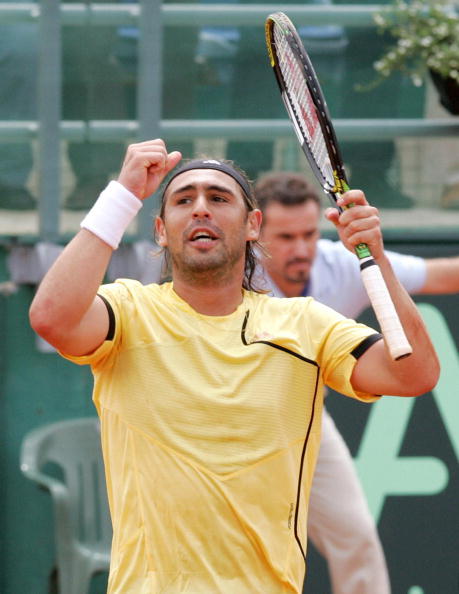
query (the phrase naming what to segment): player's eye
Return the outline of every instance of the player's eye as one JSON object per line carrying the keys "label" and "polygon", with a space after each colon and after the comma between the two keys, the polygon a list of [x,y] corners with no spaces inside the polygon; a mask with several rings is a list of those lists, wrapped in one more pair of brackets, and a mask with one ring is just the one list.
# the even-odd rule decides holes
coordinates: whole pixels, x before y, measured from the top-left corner
{"label": "player's eye", "polygon": [[187,196],[183,196],[178,198],[177,197],[176,204],[178,205],[191,203],[191,197]]}
{"label": "player's eye", "polygon": [[226,202],[229,200],[225,197],[220,195],[213,195],[212,197],[212,201],[217,202]]}

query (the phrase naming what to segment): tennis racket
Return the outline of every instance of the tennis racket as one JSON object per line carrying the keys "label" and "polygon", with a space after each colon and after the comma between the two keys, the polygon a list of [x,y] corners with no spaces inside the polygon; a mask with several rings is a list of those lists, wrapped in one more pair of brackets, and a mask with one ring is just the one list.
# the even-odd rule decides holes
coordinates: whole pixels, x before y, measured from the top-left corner
{"label": "tennis racket", "polygon": [[[270,61],[276,77],[284,103],[303,151],[308,160],[312,170],[325,192],[335,204],[340,195],[349,189],[337,140],[325,100],[314,69],[296,29],[288,17],[281,11],[268,16],[266,20],[266,40]],[[412,349],[407,339],[379,267],[374,260],[367,245],[361,242],[355,249],[360,262],[360,268],[363,282],[379,323],[391,356],[395,360],[411,355]]]}

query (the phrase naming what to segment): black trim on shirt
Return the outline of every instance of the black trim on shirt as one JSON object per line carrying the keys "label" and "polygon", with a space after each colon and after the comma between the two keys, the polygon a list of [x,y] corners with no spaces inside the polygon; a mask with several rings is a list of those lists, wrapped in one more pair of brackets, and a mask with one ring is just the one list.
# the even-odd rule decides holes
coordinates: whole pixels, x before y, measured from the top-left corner
{"label": "black trim on shirt", "polygon": [[[302,481],[306,451],[315,415],[316,409],[315,409],[318,391],[320,367],[317,362],[307,358],[287,348],[265,340],[254,341],[249,343],[246,338],[245,333],[250,312],[251,311],[247,309],[241,330],[241,339],[243,344],[247,346],[254,344],[264,344],[284,352],[316,367],[316,376],[313,399],[310,418],[305,437],[300,459],[295,508],[294,525],[294,531],[295,539],[298,545],[305,563],[306,563],[306,547],[302,545],[298,529],[299,521],[299,511],[301,495]],[[304,525],[300,528],[304,529]]]}
{"label": "black trim on shirt", "polygon": [[383,338],[382,334],[378,333],[370,335],[366,338],[354,348],[351,354],[355,359],[359,359],[373,344]]}
{"label": "black trim on shirt", "polygon": [[108,341],[112,341],[115,335],[116,323],[115,315],[112,307],[108,300],[102,295],[98,294],[98,295],[102,300],[106,306],[109,318],[109,326],[105,340]]}
{"label": "black trim on shirt", "polygon": [[265,344],[272,347],[285,352],[288,354],[300,359],[313,365],[319,367],[316,361],[309,359],[298,353],[280,345],[264,340],[256,340],[252,342],[247,342],[245,335],[246,328],[250,312],[248,309],[246,312],[241,331],[241,339],[244,345],[248,346],[252,344]]}
{"label": "black trim on shirt", "polygon": [[[300,463],[297,486],[297,496],[295,508],[295,520],[294,524],[295,538],[306,563],[306,548],[302,545],[298,530],[300,498],[302,485],[302,479],[306,450],[315,414],[316,401],[318,392],[319,376],[320,367],[318,363],[284,347],[265,340],[255,341],[248,343],[245,334],[249,316],[251,310],[247,310],[244,319],[241,331],[241,340],[244,345],[249,346],[253,344],[264,344],[270,346],[302,360],[315,366],[317,370],[311,414],[305,437],[300,459]],[[357,359],[371,346],[384,337],[379,333],[374,333],[366,338],[354,348],[351,354]]]}

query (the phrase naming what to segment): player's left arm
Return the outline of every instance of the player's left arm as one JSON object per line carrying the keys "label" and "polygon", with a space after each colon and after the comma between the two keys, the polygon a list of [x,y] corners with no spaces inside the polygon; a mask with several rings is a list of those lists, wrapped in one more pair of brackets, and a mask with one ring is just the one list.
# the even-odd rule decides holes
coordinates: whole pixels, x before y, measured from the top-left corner
{"label": "player's left arm", "polygon": [[439,377],[440,367],[438,359],[424,323],[416,306],[409,295],[396,278],[386,257],[377,261],[380,267],[408,339],[413,349],[411,356],[393,361],[382,339],[375,343],[357,360],[351,379],[354,390],[380,395],[416,396],[429,392],[436,384]]}
{"label": "player's left arm", "polygon": [[334,208],[326,211],[327,218],[334,223],[345,246],[352,251],[357,243],[366,243],[370,248],[374,258],[379,266],[407,337],[413,349],[412,355],[395,361],[390,357],[383,341],[376,342],[357,360],[352,376],[352,384],[355,390],[367,393],[406,396],[416,396],[429,391],[435,386],[439,376],[439,362],[425,325],[415,304],[394,273],[390,262],[384,251],[383,239],[377,210],[369,205],[362,191],[354,190],[346,193],[339,200],[338,204],[343,207],[353,204],[352,208],[346,209],[340,214]]}

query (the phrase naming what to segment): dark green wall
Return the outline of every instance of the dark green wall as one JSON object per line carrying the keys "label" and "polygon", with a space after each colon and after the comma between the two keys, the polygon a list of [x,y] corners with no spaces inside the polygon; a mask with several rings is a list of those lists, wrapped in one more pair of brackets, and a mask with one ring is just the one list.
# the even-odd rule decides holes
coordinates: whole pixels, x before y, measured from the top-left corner
{"label": "dark green wall", "polygon": [[[45,491],[40,490],[22,475],[19,468],[19,455],[21,442],[25,434],[33,428],[65,418],[96,415],[91,399],[92,378],[89,369],[76,367],[56,354],[38,352],[35,342],[36,338],[28,322],[28,309],[35,289],[30,286],[21,286],[17,292],[9,296],[0,296],[0,393],[2,446],[1,451],[1,528],[0,591],[6,594],[43,594],[47,592],[48,577],[53,565],[53,527],[50,497]],[[7,279],[5,267],[5,250],[0,250],[1,282]]]}

